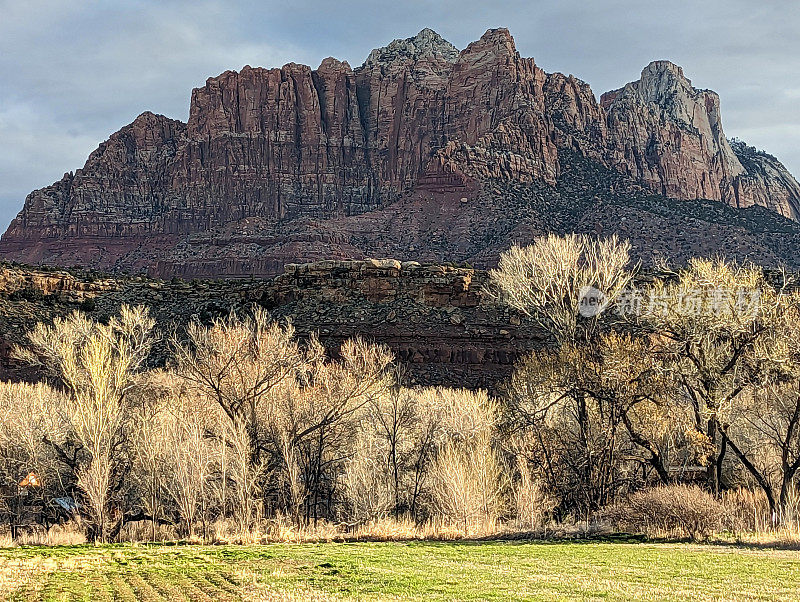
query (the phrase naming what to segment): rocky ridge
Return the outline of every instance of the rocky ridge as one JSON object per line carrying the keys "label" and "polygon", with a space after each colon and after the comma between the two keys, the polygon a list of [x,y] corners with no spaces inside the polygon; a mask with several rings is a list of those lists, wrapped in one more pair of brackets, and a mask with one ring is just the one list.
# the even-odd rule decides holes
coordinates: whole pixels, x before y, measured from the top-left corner
{"label": "rocky ridge", "polygon": [[[666,249],[668,258],[680,261],[692,249],[753,257],[762,262],[796,264],[794,245],[800,213],[800,186],[776,158],[725,139],[717,94],[693,87],[679,66],[663,60],[646,66],[640,79],[597,99],[589,86],[571,75],[545,73],[531,58],[521,58],[507,29],[492,29],[460,52],[430,29],[373,51],[359,68],[329,57],[316,69],[292,63],[272,69],[246,67],[214,77],[192,92],[188,123],[145,112],[99,146],[83,168],[28,196],[23,209],[0,240],[0,256],[18,261],[148,272],[160,276],[260,276],[279,274],[285,264],[304,260],[393,256],[406,260],[465,261],[484,267],[492,265],[502,248],[543,232],[572,229],[624,233],[627,219],[643,224],[627,231],[645,264],[657,259],[652,249]],[[707,204],[706,199],[748,211],[762,207],[788,218],[782,222],[754,213],[733,214]],[[553,213],[573,194],[570,219]],[[719,244],[703,235],[710,229],[717,231]],[[653,233],[654,240],[637,239],[640,231]]]}
{"label": "rocky ridge", "polygon": [[[283,274],[271,280],[155,280],[142,277],[113,278],[85,272],[45,271],[0,264],[0,379],[38,376],[10,358],[13,345],[24,343],[24,335],[39,321],[49,322],[76,309],[102,321],[117,313],[121,304],[148,306],[162,333],[176,329],[179,336],[190,319],[205,323],[233,312],[245,313],[257,305],[267,308],[276,321],[290,319],[301,339],[315,333],[333,354],[344,340],[359,335],[391,347],[410,384],[451,385],[494,388],[507,376],[519,355],[544,343],[541,332],[518,314],[501,305],[484,291],[487,272],[461,267],[370,259],[361,261],[331,261],[287,265]],[[169,362],[169,350],[162,336],[152,359],[154,366]]]}

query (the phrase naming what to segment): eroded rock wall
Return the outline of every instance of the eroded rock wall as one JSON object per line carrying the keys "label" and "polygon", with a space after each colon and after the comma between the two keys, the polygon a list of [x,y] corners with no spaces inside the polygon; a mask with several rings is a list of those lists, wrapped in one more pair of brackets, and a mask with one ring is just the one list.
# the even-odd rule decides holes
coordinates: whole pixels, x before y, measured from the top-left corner
{"label": "eroded rock wall", "polygon": [[[162,331],[177,328],[179,334],[190,319],[205,322],[233,311],[246,312],[259,305],[267,308],[275,320],[290,319],[301,339],[316,333],[333,355],[344,340],[356,336],[387,345],[395,354],[409,384],[440,385],[496,388],[509,374],[519,355],[545,343],[541,332],[521,316],[499,304],[484,291],[487,272],[449,266],[371,259],[360,261],[327,261],[287,266],[285,273],[269,281],[163,281],[140,278],[114,279],[0,266],[0,378],[36,378],[36,374],[10,359],[12,345],[24,343],[24,336],[40,319],[47,322],[77,309],[103,321],[117,312],[122,304],[148,306]],[[153,365],[162,365],[169,360],[169,350],[163,338],[153,357]]]}
{"label": "eroded rock wall", "polygon": [[[383,248],[363,243],[365,229],[390,230],[405,217],[384,209],[425,198],[423,221],[436,221],[453,199],[468,208],[499,181],[558,188],[567,172],[585,168],[562,158],[579,156],[620,176],[606,190],[577,190],[576,206],[608,200],[614,191],[639,184],[667,197],[686,200],[711,199],[739,208],[763,206],[793,220],[800,218],[800,185],[775,157],[730,144],[723,132],[719,97],[712,91],[694,88],[679,66],[658,60],[644,68],[640,79],[596,99],[589,85],[571,75],[545,73],[532,58],[520,57],[508,29],[492,29],[460,52],[430,29],[375,50],[359,68],[327,57],[317,69],[293,63],[271,69],[249,67],[220,74],[192,92],[188,124],[145,112],[99,146],[81,169],[50,186],[31,193],[0,242],[0,256],[22,262],[85,266],[168,275],[275,275],[286,263],[323,258],[362,258],[370,254],[430,255],[425,239],[398,250],[396,240],[386,240]],[[495,216],[471,221],[472,237],[487,240],[483,249],[453,260],[494,257],[523,225],[508,224],[503,241],[496,241]],[[545,214],[538,217],[544,231],[552,220]],[[598,223],[600,231],[616,224]]]}

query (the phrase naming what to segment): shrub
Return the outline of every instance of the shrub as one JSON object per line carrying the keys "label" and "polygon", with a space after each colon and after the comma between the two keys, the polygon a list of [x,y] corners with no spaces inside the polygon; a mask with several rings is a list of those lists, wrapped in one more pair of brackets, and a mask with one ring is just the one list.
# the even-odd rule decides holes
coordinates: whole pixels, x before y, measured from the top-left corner
{"label": "shrub", "polygon": [[518,470],[519,474],[517,479],[512,488],[512,498],[514,514],[514,527],[525,530],[533,530],[543,526],[545,519],[553,510],[557,501],[548,493],[540,480],[531,471],[522,457],[517,457]]}
{"label": "shrub", "polygon": [[706,491],[697,486],[679,485],[669,485],[648,489],[632,494],[626,501],[616,504],[604,512],[603,516],[622,529],[652,536],[687,536],[694,540],[706,538],[724,527],[724,509],[722,504]]}
{"label": "shrub", "polygon": [[432,473],[432,493],[438,516],[461,526],[466,533],[484,530],[495,525],[503,510],[502,484],[503,476],[501,467],[486,435],[479,435],[469,442],[448,442],[440,450],[434,462]]}
{"label": "shrub", "polygon": [[357,434],[352,455],[345,466],[342,483],[346,506],[345,520],[354,524],[361,524],[385,519],[395,507],[395,496],[390,478],[391,472],[385,460],[389,455],[381,441],[371,433],[363,431]]}

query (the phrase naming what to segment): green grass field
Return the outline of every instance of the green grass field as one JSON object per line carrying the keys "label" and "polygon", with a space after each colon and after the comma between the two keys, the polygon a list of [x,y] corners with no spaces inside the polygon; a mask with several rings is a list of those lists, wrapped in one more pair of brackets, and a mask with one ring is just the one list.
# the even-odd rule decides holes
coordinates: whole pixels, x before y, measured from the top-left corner
{"label": "green grass field", "polygon": [[413,542],[409,543],[337,543],[249,546],[88,546],[0,549],[0,599],[19,600],[197,600],[201,601],[264,600],[391,599],[490,600],[521,599],[544,600],[676,600],[800,600],[800,552],[682,544],[497,542],[454,543]]}

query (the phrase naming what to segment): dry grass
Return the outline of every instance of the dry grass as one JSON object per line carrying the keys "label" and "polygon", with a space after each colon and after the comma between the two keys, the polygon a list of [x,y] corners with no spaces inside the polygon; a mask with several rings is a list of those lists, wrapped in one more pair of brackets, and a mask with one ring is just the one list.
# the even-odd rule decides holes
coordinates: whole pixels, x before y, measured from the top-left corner
{"label": "dry grass", "polygon": [[712,540],[724,542],[733,540],[736,543],[755,546],[780,548],[800,550],[800,526],[793,524],[788,526],[781,526],[764,531],[754,532],[736,533],[733,538],[722,535],[714,538]]}
{"label": "dry grass", "polygon": [[800,501],[796,493],[789,498],[786,508],[777,517],[772,517],[767,499],[763,491],[741,488],[723,493],[722,502],[725,512],[725,525],[726,529],[736,534],[763,534],[769,536],[777,534],[792,541],[800,541]]}
{"label": "dry grass", "polygon": [[[346,526],[320,520],[317,525],[296,526],[286,516],[279,516],[244,532],[239,531],[238,522],[232,519],[219,520],[208,526],[205,538],[201,528],[193,538],[181,538],[173,525],[157,525],[155,539],[150,521],[130,522],[120,532],[119,541],[128,543],[173,542],[180,541],[197,544],[209,543],[227,545],[245,545],[279,543],[292,544],[331,542],[362,541],[388,542],[395,541],[451,541],[469,538],[486,538],[499,535],[507,536],[514,531],[497,521],[472,521],[466,530],[463,525],[435,518],[419,525],[409,517],[400,518],[386,517],[350,528]],[[48,530],[38,527],[21,534],[15,542],[7,531],[0,533],[0,548],[6,547],[40,545],[52,546],[67,545],[79,545],[87,542],[84,530],[78,525],[69,522],[66,526],[55,525]]]}
{"label": "dry grass", "polygon": [[69,546],[85,544],[87,541],[84,529],[79,525],[73,522],[69,522],[62,525],[54,525],[47,529],[40,525],[36,525],[19,533],[16,540],[12,539],[8,531],[0,533],[0,548],[7,548],[17,546]]}
{"label": "dry grass", "polygon": [[416,524],[413,520],[406,518],[401,519],[385,518],[358,527],[347,533],[347,539],[358,541],[409,541],[413,540],[444,541],[453,541],[468,538],[478,538],[494,536],[504,532],[504,527],[496,520],[479,521],[472,521],[465,530],[463,524],[437,519],[433,519],[421,524]]}
{"label": "dry grass", "polygon": [[472,521],[465,530],[463,525],[435,518],[420,525],[408,517],[398,519],[391,517],[379,519],[350,528],[322,520],[316,525],[295,526],[287,517],[280,516],[267,522],[262,526],[244,534],[238,531],[234,521],[218,521],[212,525],[210,541],[219,544],[256,544],[285,543],[289,544],[360,541],[388,542],[399,541],[451,541],[469,538],[483,538],[508,534],[509,530],[498,521]]}
{"label": "dry grass", "polygon": [[[317,525],[296,526],[285,515],[261,523],[246,533],[239,531],[237,521],[230,519],[217,521],[190,538],[181,538],[175,526],[157,525],[154,539],[150,521],[128,523],[120,533],[119,540],[130,544],[179,542],[222,545],[309,544],[333,542],[392,542],[482,540],[493,539],[515,540],[546,539],[554,541],[604,537],[621,529],[631,533],[641,533],[654,540],[663,540],[691,538],[716,542],[800,548],[800,525],[794,522],[772,527],[760,519],[758,494],[732,492],[724,497],[721,503],[715,502],[708,516],[697,508],[687,513],[683,502],[690,503],[691,499],[681,500],[672,489],[659,488],[635,496],[630,500],[603,513],[599,520],[560,524],[552,523],[521,524],[516,519],[507,524],[500,521],[473,521],[465,531],[463,524],[436,518],[420,524],[407,517],[397,518],[387,517],[352,527],[320,520]],[[8,531],[0,531],[0,548],[23,546],[69,546],[87,543],[84,528],[74,523],[53,526],[48,530],[38,527],[23,533],[14,542]]]}
{"label": "dry grass", "polygon": [[178,530],[175,526],[159,524],[154,528],[150,521],[134,521],[125,524],[121,530],[118,538],[120,542],[136,543],[137,542],[168,542],[180,540]]}
{"label": "dry grass", "polygon": [[769,545],[789,547],[800,547],[800,523],[796,500],[791,500],[783,521],[774,525],[766,497],[762,491],[743,488],[723,493],[722,504],[724,511],[724,525],[726,533],[721,534],[719,538],[757,545]]}

